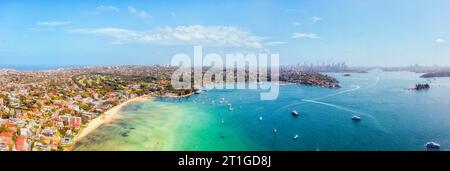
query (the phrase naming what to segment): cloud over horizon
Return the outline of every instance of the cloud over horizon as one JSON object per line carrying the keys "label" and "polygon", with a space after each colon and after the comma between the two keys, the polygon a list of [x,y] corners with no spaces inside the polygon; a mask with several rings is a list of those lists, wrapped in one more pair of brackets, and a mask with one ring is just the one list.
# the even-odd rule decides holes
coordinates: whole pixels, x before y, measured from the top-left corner
{"label": "cloud over horizon", "polygon": [[445,43],[447,41],[441,38],[439,38],[435,40],[435,42],[440,43]]}
{"label": "cloud over horizon", "polygon": [[137,10],[136,8],[132,6],[128,6],[128,12],[139,17],[144,19],[147,18],[151,17],[149,13],[148,15],[148,12],[142,10],[142,11]]}
{"label": "cloud over horizon", "polygon": [[111,38],[113,39],[113,43],[119,44],[134,43],[153,44],[168,45],[197,45],[231,47],[256,48],[263,48],[262,38],[254,35],[250,32],[234,26],[214,26],[192,25],[186,25],[188,26],[164,27],[160,27],[152,29],[148,31],[141,31],[118,28],[108,28],[86,29],[81,29],[69,30],[75,33],[93,34],[99,36]]}
{"label": "cloud over horizon", "polygon": [[305,33],[295,32],[292,34],[292,38],[305,38],[314,39],[318,39],[320,38],[317,34],[313,33]]}
{"label": "cloud over horizon", "polygon": [[274,41],[272,42],[268,42],[264,44],[267,46],[272,46],[286,44],[286,42],[282,41]]}
{"label": "cloud over horizon", "polygon": [[71,22],[63,21],[41,21],[43,22],[39,22],[35,23],[39,26],[43,26],[52,27],[58,26],[69,25],[70,23]]}
{"label": "cloud over horizon", "polygon": [[322,20],[322,18],[317,16],[312,16],[314,17],[311,17],[312,22],[315,23]]}
{"label": "cloud over horizon", "polygon": [[119,12],[119,9],[118,8],[114,6],[109,6],[101,5],[97,7],[97,10],[100,11],[108,11]]}

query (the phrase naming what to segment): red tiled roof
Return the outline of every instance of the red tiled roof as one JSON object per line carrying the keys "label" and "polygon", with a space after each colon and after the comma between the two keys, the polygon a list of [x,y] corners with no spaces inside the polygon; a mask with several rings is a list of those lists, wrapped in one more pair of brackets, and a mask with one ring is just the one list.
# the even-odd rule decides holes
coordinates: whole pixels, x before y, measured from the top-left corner
{"label": "red tiled roof", "polygon": [[1,132],[0,135],[2,137],[12,137],[12,133],[8,132]]}
{"label": "red tiled roof", "polygon": [[12,121],[8,120],[7,119],[4,123],[4,124],[6,127],[10,127],[14,125]]}
{"label": "red tiled roof", "polygon": [[17,136],[16,145],[16,149],[19,151],[25,151],[26,149],[25,143],[26,139],[24,136],[19,136],[18,138]]}
{"label": "red tiled roof", "polygon": [[0,132],[0,136],[3,140],[3,143],[10,143],[12,140],[12,136],[13,134],[9,132],[2,132],[1,134]]}

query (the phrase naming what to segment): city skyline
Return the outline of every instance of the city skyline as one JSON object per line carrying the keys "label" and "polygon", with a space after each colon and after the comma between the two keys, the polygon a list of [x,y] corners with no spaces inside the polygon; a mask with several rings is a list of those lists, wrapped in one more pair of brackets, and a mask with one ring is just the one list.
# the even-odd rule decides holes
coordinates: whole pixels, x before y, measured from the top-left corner
{"label": "city skyline", "polygon": [[429,2],[421,1],[398,1],[386,3],[385,1],[347,1],[251,1],[231,1],[221,2],[199,1],[174,1],[170,2],[158,1],[93,1],[77,3],[69,1],[41,1],[39,5],[24,1],[19,2],[9,1],[0,1],[0,65],[135,65],[168,64],[175,53],[192,53],[193,45],[203,45],[205,53],[211,52],[225,54],[238,52],[267,53],[280,53],[280,64],[307,63],[332,63],[345,62],[351,66],[407,66],[416,64],[423,65],[450,65],[450,47],[447,41],[450,39],[450,22],[445,19],[450,18],[450,12],[445,8],[450,2],[437,0]]}

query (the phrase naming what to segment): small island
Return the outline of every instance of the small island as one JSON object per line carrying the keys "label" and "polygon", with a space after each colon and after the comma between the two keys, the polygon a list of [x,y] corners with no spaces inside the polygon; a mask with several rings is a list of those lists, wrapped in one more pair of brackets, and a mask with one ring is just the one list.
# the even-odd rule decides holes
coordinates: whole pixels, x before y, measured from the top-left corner
{"label": "small island", "polygon": [[423,84],[416,84],[414,88],[408,88],[407,90],[417,91],[422,90],[426,90],[430,88],[430,85],[427,83]]}
{"label": "small island", "polygon": [[428,89],[430,88],[430,85],[427,83],[425,84],[416,84],[415,88],[413,89],[417,90],[421,90]]}
{"label": "small island", "polygon": [[430,73],[427,73],[422,75],[421,78],[428,78],[443,77],[450,77],[450,72],[434,72]]}

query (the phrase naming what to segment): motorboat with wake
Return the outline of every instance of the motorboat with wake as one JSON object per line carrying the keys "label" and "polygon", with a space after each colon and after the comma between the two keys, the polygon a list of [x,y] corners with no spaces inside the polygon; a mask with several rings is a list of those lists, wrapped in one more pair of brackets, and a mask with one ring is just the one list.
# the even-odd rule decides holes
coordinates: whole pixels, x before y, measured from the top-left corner
{"label": "motorboat with wake", "polygon": [[298,116],[300,114],[295,110],[290,113],[294,116]]}

